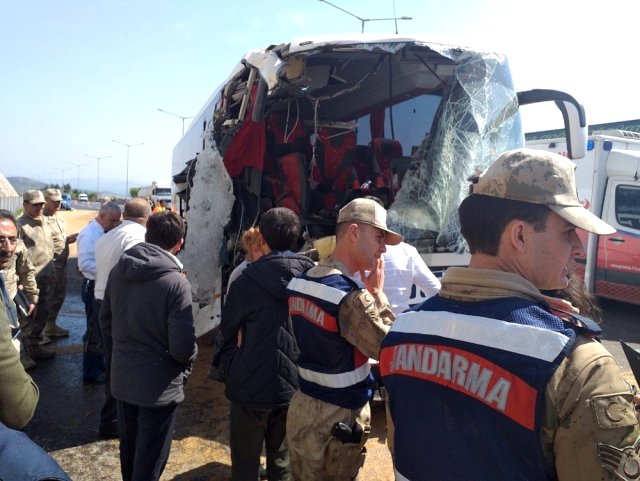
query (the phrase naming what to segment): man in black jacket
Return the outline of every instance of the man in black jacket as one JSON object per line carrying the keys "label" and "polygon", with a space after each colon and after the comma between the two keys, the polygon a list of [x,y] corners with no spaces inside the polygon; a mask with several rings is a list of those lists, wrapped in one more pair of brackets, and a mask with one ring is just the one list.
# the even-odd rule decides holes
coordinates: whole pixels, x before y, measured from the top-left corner
{"label": "man in black jacket", "polygon": [[182,265],[175,255],[183,244],[184,224],[179,215],[165,210],[148,218],[145,241],[125,251],[117,264],[112,270],[107,283],[99,319],[107,343],[112,344],[111,365],[111,392],[117,403],[117,411],[122,481],[158,481],[169,456],[175,422],[177,406],[184,400],[184,386],[191,372],[197,351],[190,286],[182,272]]}
{"label": "man in black jacket", "polygon": [[226,345],[237,344],[237,349],[230,364],[225,393],[231,402],[230,425],[230,442],[232,465],[232,481],[255,481],[258,477],[258,471],[263,442],[266,448],[268,480],[273,481],[287,481],[291,479],[286,434],[286,421],[289,402],[298,388],[296,359],[297,349],[289,320],[286,287],[291,278],[312,267],[314,263],[308,257],[292,253],[300,233],[300,220],[294,212],[286,208],[274,208],[265,213],[259,224],[259,229],[271,252],[250,264],[230,287],[222,315],[221,330]]}

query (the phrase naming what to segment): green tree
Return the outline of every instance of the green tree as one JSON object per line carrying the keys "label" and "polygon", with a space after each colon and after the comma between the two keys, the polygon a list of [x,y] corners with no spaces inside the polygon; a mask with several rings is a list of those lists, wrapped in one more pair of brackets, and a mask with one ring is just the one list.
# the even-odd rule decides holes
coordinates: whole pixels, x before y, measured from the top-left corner
{"label": "green tree", "polygon": [[140,189],[139,187],[132,187],[129,189],[130,197],[133,198],[137,197]]}

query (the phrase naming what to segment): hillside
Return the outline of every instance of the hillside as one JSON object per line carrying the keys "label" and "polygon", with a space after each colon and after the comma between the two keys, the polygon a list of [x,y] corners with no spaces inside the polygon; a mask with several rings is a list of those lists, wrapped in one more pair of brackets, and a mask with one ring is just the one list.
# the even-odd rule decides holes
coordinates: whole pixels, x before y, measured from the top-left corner
{"label": "hillside", "polygon": [[[32,189],[43,189],[49,184],[26,177],[7,177],[7,179],[16,191],[17,193],[21,195],[26,191]],[[101,190],[101,196],[108,196],[114,198],[121,196],[122,193],[119,194],[113,193],[118,191],[119,182],[105,182],[105,184]],[[95,187],[92,189],[81,189],[80,192],[95,192]],[[75,189],[75,185],[71,186]]]}
{"label": "hillside", "polygon": [[7,177],[7,179],[11,184],[18,194],[21,194],[28,190],[33,189],[43,189],[47,184],[43,182],[28,178],[24,177]]}

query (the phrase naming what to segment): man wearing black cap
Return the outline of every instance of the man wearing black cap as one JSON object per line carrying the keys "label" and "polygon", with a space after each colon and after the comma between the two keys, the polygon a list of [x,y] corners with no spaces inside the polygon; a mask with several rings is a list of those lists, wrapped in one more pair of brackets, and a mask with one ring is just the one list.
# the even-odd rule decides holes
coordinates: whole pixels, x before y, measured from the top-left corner
{"label": "man wearing black cap", "polygon": [[[298,362],[300,391],[294,394],[287,417],[287,432],[293,478],[297,480],[337,481],[354,479],[364,462],[365,452],[364,447],[370,431],[370,415],[369,400],[374,383],[368,362],[369,358],[378,359],[380,344],[394,317],[383,291],[384,263],[381,257],[387,246],[402,242],[402,236],[387,229],[385,209],[374,200],[361,198],[350,202],[340,210],[336,230],[336,246],[330,257],[321,260],[318,266],[291,280],[288,287],[289,310],[300,352]],[[351,277],[357,272],[361,273],[362,283]]]}

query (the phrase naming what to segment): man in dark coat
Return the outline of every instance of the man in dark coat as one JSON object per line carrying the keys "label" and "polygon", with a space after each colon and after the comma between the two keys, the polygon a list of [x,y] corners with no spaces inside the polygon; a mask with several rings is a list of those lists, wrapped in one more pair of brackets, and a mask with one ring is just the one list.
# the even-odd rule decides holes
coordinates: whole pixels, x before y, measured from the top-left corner
{"label": "man in dark coat", "polygon": [[118,428],[120,440],[120,456],[123,481],[158,481],[169,455],[178,404],[184,400],[184,385],[190,374],[197,352],[190,286],[182,272],[182,265],[175,255],[183,243],[184,223],[176,213],[166,211],[152,215],[147,222],[146,241],[126,250],[109,276],[99,319],[107,343],[111,343],[111,392],[117,403]]}
{"label": "man in dark coat", "polygon": [[268,480],[285,481],[291,479],[286,434],[286,421],[289,402],[298,388],[296,359],[297,349],[289,320],[286,287],[291,278],[313,267],[314,263],[308,257],[291,252],[300,234],[300,220],[294,212],[286,208],[274,208],[265,213],[260,222],[259,229],[271,252],[250,264],[230,287],[222,315],[221,330],[226,345],[237,345],[226,381],[225,394],[231,402],[230,425],[230,442],[232,465],[232,481],[253,481],[257,480],[263,441],[266,448]]}

